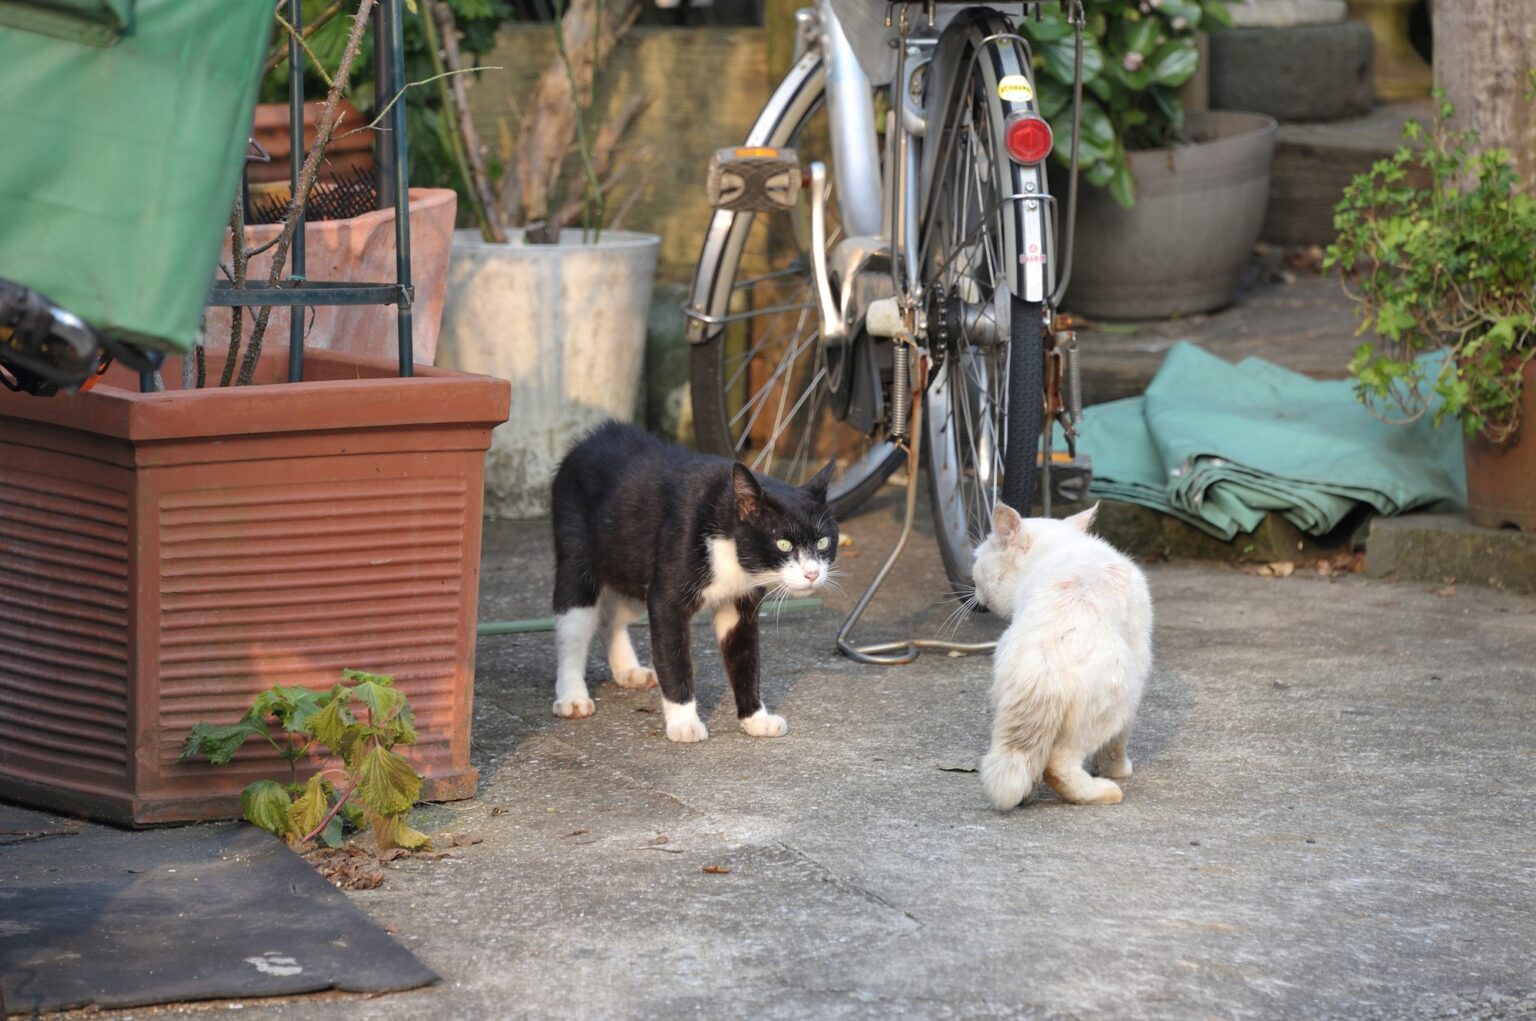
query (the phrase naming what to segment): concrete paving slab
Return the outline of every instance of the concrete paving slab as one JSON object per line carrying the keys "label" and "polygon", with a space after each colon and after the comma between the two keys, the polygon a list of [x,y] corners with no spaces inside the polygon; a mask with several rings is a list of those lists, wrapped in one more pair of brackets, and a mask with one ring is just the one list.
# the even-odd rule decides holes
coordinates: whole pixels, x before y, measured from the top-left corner
{"label": "concrete paving slab", "polygon": [[[1536,761],[1536,598],[1490,590],[1460,590],[1452,597],[1357,577],[1262,579],[1223,566],[1174,562],[1148,567],[1157,612],[1156,667],[1130,749],[1136,770],[1119,807],[1071,807],[1050,797],[1006,815],[988,808],[973,769],[987,742],[990,659],[931,655],[901,669],[857,666],[830,651],[840,616],[894,538],[899,495],[892,488],[844,526],[856,543],[841,559],[846,591],[821,611],[785,616],[763,639],[767,699],[791,724],[782,740],[749,739],[738,730],[719,658],[701,625],[694,644],[710,741],[682,747],[664,740],[656,693],[597,686],[598,715],[582,722],[552,719],[553,640],[549,634],[487,639],[480,644],[474,746],[483,786],[474,801],[423,810],[418,824],[484,836],[453,859],[391,862],[383,887],[351,896],[445,978],[438,988],[400,995],[238,1004],[241,1018],[838,1018],[1511,1018],[1536,1016],[1536,871],[1530,861]],[[490,616],[546,616],[551,560],[545,524],[497,524],[487,529],[484,607]],[[860,637],[874,640],[936,630],[949,611],[930,528],[923,522],[899,573],[872,609]],[[962,624],[961,638],[995,635],[1000,622],[985,615]],[[133,1013],[138,1017],[235,1012],[206,1006]]]}

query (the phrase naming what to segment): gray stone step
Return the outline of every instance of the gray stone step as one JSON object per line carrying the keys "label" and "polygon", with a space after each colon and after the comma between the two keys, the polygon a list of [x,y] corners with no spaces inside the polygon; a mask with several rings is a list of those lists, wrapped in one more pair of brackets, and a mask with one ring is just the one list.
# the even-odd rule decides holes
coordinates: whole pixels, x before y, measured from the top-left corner
{"label": "gray stone step", "polygon": [[1428,124],[1434,111],[1430,100],[1384,104],[1362,117],[1322,123],[1283,123],[1279,129],[1271,183],[1270,202],[1261,236],[1265,241],[1285,245],[1327,244],[1334,239],[1333,210],[1353,176],[1369,169],[1374,162],[1389,157],[1403,143],[1402,126],[1410,118]]}

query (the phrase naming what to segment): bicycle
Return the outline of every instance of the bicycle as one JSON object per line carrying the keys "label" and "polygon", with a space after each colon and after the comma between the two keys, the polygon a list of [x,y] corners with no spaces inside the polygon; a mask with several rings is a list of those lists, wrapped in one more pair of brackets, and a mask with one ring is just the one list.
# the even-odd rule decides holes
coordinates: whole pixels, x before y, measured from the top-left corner
{"label": "bicycle", "polygon": [[[695,434],[700,447],[797,483],[833,456],[841,470],[828,495],[838,517],[853,511],[904,463],[908,467],[906,520],[897,546],[838,634],[841,651],[867,662],[906,662],[930,646],[979,652],[989,647],[922,640],[859,648],[846,638],[907,542],[913,520],[920,453],[925,457],[939,551],[954,586],[968,587],[971,550],[986,534],[997,501],[1022,509],[1085,492],[1089,469],[1072,444],[1078,412],[1075,336],[1055,310],[1068,283],[1077,185],[1077,116],[1082,103],[1083,13],[1080,0],[1023,0],[1021,17],[1058,3],[1075,30],[1074,124],[1065,216],[1060,215],[1044,169],[1054,138],[1038,107],[1030,42],[994,7],[818,0],[815,7],[797,11],[796,58],[740,147],[717,151],[708,174],[713,213],[686,307]],[[1054,453],[1048,421],[1061,424],[1068,446],[1064,459]]]}

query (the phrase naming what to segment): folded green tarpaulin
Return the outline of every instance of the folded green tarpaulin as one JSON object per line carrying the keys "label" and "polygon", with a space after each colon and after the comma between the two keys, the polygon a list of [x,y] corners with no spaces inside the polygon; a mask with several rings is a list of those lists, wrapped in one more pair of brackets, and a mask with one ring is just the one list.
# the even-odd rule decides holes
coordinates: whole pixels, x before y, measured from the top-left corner
{"label": "folded green tarpaulin", "polygon": [[140,346],[187,350],[196,333],[243,164],[263,58],[270,39],[274,3],[267,0],[0,0],[0,277],[35,290],[107,334]]}
{"label": "folded green tarpaulin", "polygon": [[1315,380],[1253,357],[1234,365],[1183,341],[1172,348],[1144,396],[1086,408],[1078,448],[1092,459],[1094,476],[1090,495],[1148,506],[1181,519],[1225,540],[1254,529],[1268,512],[1279,512],[1303,531],[1322,535],[1337,526],[1354,507],[1362,503],[1387,516],[1418,508],[1447,509],[1466,505],[1461,434],[1452,424],[1435,430],[1431,413],[1408,425],[1390,425],[1374,417],[1356,398],[1352,382]]}

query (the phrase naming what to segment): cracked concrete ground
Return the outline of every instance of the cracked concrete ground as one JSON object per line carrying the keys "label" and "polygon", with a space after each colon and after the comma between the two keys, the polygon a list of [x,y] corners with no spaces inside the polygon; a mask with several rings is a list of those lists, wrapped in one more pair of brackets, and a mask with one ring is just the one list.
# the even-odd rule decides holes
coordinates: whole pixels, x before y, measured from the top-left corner
{"label": "cracked concrete ground", "polygon": [[[932,656],[898,669],[855,665],[830,651],[842,615],[895,536],[899,493],[891,488],[844,527],[856,544],[842,559],[848,595],[765,628],[766,698],[791,724],[785,739],[753,739],[741,734],[709,628],[696,626],[694,647],[710,741],[682,747],[664,740],[657,693],[618,690],[592,651],[597,716],[578,722],[550,717],[554,664],[551,634],[488,638],[480,643],[474,742],[482,786],[476,800],[424,810],[418,825],[484,837],[449,860],[392,862],[383,888],[353,896],[444,978],[436,988],[374,998],[331,996],[239,1005],[242,1018],[642,1018],[674,1016],[780,1018],[1536,1018],[1536,862],[1531,853],[1536,765],[1536,598],[1465,587],[1444,598],[1424,587],[1302,575],[1270,580],[1211,565],[1149,565],[1157,612],[1156,665],[1131,748],[1136,770],[1119,807],[1068,807],[1050,797],[1005,816],[986,806],[973,768],[986,744],[990,659]],[[545,523],[487,525],[483,620],[545,616],[552,561]],[[861,631],[869,641],[933,630],[944,618],[942,569],[925,528]],[[962,626],[961,637],[995,634],[999,622],[983,616]],[[224,1012],[231,1004],[128,1012],[133,1015]]]}

